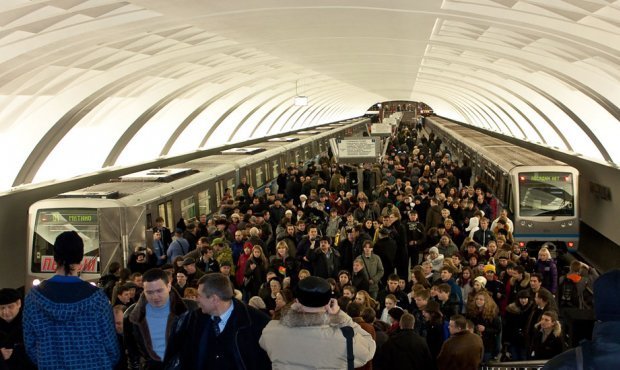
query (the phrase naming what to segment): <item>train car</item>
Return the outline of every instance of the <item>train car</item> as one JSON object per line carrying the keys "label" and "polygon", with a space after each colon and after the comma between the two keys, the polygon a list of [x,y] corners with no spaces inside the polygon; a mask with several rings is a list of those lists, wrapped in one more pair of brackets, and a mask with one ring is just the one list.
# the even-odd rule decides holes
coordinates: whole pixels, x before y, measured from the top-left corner
{"label": "train car", "polygon": [[576,169],[566,164],[485,134],[481,132],[439,117],[427,117],[425,126],[442,140],[442,144],[448,147],[454,158],[466,159],[471,167],[474,176],[479,176],[482,181],[490,186],[493,193],[513,216],[514,226],[513,235],[518,242],[534,252],[544,243],[552,243],[554,247],[573,252],[577,251],[579,239],[578,178],[579,174]]}
{"label": "train car", "polygon": [[187,222],[195,220],[202,214],[210,215],[219,211],[224,194],[228,191],[233,192],[244,176],[259,196],[265,187],[275,185],[275,180],[280,172],[288,166],[302,164],[317,160],[322,155],[327,155],[330,139],[362,135],[370,120],[365,117],[326,125],[316,128],[285,134],[256,143],[227,150],[213,149],[204,157],[164,168],[153,169],[131,174],[83,189],[34,203],[29,209],[28,242],[26,288],[50,276],[55,270],[53,258],[53,243],[57,235],[64,231],[73,230],[78,232],[85,242],[85,255],[82,265],[82,277],[95,282],[114,260],[125,265],[135,247],[150,244],[149,230],[157,217],[162,217],[167,227],[174,229],[175,222],[181,218]]}

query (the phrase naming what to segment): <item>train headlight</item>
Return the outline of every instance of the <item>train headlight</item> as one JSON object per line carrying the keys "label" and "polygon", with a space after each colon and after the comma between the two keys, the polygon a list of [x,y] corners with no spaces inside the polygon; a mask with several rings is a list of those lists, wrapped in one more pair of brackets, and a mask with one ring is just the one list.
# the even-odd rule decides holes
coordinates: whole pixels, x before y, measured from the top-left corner
{"label": "train headlight", "polygon": [[38,286],[41,282],[41,280],[39,279],[34,279],[32,283],[33,286]]}
{"label": "train headlight", "polygon": [[521,220],[520,222],[521,226],[526,226],[526,221],[525,220]]}
{"label": "train headlight", "polygon": [[565,228],[566,227],[566,223],[564,222],[563,222],[560,224],[561,228]]}
{"label": "train headlight", "polygon": [[527,225],[528,228],[532,228],[533,226],[533,222],[528,222]]}
{"label": "train headlight", "polygon": [[568,221],[568,223],[567,223],[569,227],[571,227],[575,224],[574,223],[573,221]]}

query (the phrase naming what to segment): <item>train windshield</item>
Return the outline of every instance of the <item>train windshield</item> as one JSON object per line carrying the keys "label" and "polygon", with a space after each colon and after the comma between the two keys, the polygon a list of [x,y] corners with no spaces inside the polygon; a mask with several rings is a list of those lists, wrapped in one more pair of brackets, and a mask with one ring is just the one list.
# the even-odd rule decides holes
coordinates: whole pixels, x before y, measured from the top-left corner
{"label": "train windshield", "polygon": [[571,173],[561,172],[528,172],[526,173],[519,173],[519,190],[520,212],[521,216],[574,216],[574,180]]}
{"label": "train windshield", "polygon": [[53,245],[56,238],[60,233],[67,231],[76,231],[84,241],[84,258],[82,262],[81,271],[89,273],[99,273],[99,230],[97,209],[45,209],[37,212],[34,230],[32,251],[31,272],[55,272],[56,268],[53,256]]}

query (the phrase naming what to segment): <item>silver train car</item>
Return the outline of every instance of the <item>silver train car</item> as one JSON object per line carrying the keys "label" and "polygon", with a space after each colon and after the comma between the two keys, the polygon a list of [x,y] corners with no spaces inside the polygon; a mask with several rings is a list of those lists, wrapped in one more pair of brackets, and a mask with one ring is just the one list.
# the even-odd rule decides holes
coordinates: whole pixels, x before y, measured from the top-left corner
{"label": "silver train car", "polygon": [[281,171],[291,164],[307,163],[327,154],[330,139],[360,136],[366,131],[371,121],[367,118],[358,118],[285,134],[250,145],[242,146],[229,150],[212,149],[210,155],[181,164],[136,173],[35,203],[29,209],[26,289],[51,276],[56,268],[53,258],[53,243],[57,235],[65,231],[73,230],[79,233],[85,244],[85,255],[80,274],[85,280],[96,281],[113,260],[125,265],[135,246],[150,244],[149,230],[157,217],[162,217],[167,227],[173,230],[175,224],[181,217],[188,221],[196,220],[201,214],[209,215],[219,211],[221,200],[227,189],[233,192],[244,176],[256,190],[256,194],[260,195],[265,186],[271,186]]}
{"label": "silver train car", "polygon": [[579,242],[579,217],[578,170],[563,163],[488,135],[478,131],[439,117],[429,117],[425,119],[425,126],[442,140],[442,144],[449,148],[454,158],[467,159],[474,175],[490,186],[493,193],[513,217],[514,225],[513,233],[515,240],[532,251],[539,249],[542,244],[551,242],[557,248],[571,252],[577,251]]}

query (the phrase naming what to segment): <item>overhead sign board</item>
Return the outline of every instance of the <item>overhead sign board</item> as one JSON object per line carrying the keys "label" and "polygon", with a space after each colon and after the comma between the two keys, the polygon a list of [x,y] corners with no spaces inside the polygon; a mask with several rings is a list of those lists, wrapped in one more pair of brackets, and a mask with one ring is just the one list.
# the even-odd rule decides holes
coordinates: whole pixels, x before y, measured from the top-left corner
{"label": "overhead sign board", "polygon": [[371,129],[371,135],[374,136],[390,136],[392,132],[392,126],[388,124],[372,124]]}
{"label": "overhead sign board", "polygon": [[377,153],[378,151],[377,146],[380,139],[372,138],[360,138],[358,139],[346,139],[337,141],[338,153],[338,161],[350,163],[374,162],[377,158]]}

